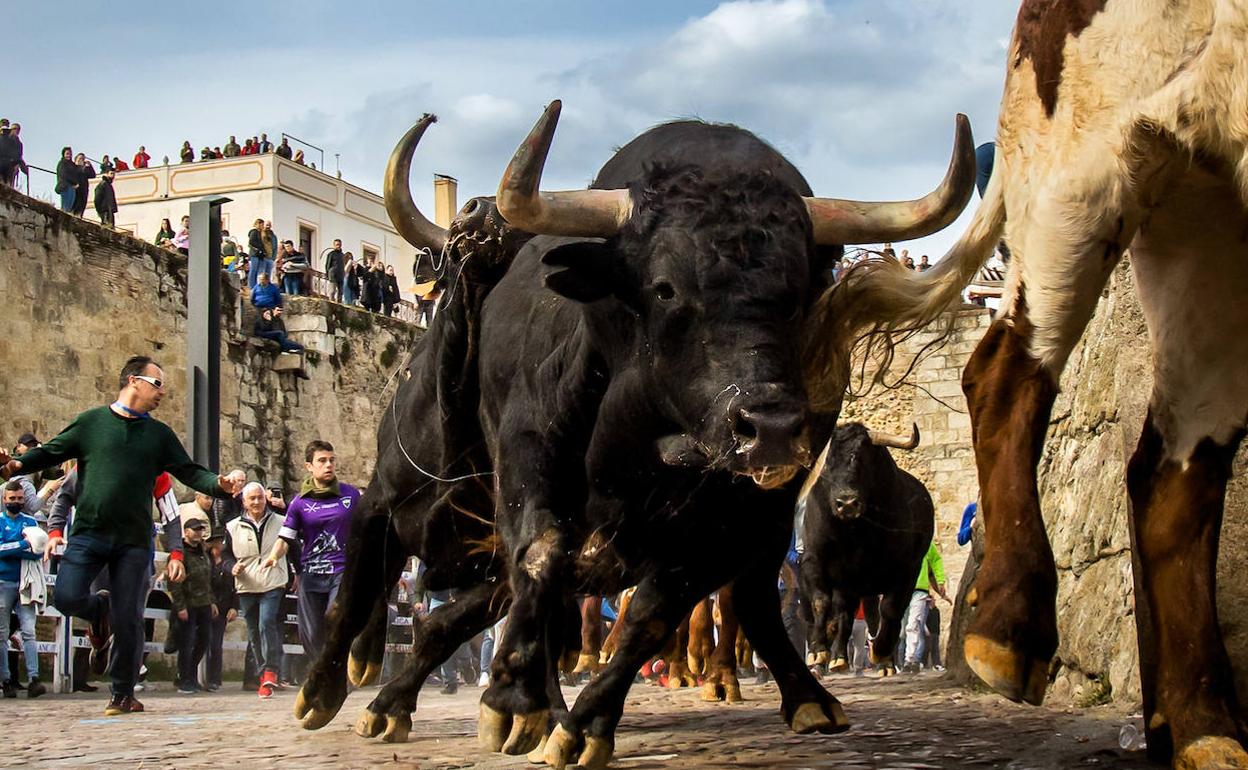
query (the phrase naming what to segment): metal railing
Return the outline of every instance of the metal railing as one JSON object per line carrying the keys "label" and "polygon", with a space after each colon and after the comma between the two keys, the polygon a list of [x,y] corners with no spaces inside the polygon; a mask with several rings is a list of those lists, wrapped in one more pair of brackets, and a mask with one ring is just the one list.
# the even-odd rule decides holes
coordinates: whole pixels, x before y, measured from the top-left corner
{"label": "metal railing", "polygon": [[[325,273],[312,267],[308,267],[304,272],[304,287],[306,291],[302,296],[311,296],[337,303],[342,304],[339,300],[334,300],[333,284]],[[401,298],[395,308],[393,317],[406,322],[418,325],[418,307],[414,302]],[[361,304],[350,305],[359,310],[364,311],[365,309]]]}
{"label": "metal railing", "polygon": [[320,154],[320,164],[316,169],[327,173],[324,164],[324,150],[320,147],[287,133],[283,132],[280,138],[286,138],[291,140],[308,148],[318,151]]}

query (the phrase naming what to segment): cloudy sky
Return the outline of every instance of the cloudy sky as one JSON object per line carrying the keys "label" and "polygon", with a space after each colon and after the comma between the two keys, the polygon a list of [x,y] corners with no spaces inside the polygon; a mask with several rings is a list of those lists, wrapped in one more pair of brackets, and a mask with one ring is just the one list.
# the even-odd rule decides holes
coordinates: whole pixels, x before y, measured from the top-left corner
{"label": "cloudy sky", "polygon": [[[919,196],[937,184],[948,161],[955,112],[969,114],[978,143],[992,138],[1015,5],[994,0],[738,0],[731,2],[645,0],[611,3],[582,0],[479,0],[465,3],[389,0],[211,3],[199,7],[152,0],[6,0],[8,76],[0,80],[0,111],[22,124],[27,162],[53,169],[61,146],[70,145],[96,159],[104,154],[129,156],[143,143],[157,162],[188,140],[197,148],[267,131],[271,138],[287,133],[322,147],[331,173],[338,153],[344,179],[376,192],[393,142],[425,111],[438,114],[412,165],[417,202],[431,211],[431,174],[447,173],[460,179],[460,199],[493,192],[503,166],[548,101],[560,97],[565,108],[546,173],[546,187],[582,188],[617,147],[657,122],[691,116],[748,127],[789,156],[820,195],[878,200]],[[968,215],[957,226],[911,246],[913,254],[944,252]],[[51,181],[33,171],[32,192],[50,191]]]}

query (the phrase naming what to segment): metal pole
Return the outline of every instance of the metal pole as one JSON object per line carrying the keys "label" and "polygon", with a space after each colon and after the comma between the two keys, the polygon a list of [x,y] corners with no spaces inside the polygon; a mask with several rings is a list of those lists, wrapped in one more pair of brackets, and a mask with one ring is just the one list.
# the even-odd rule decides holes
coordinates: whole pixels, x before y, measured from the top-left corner
{"label": "metal pole", "polygon": [[231,199],[221,196],[210,196],[190,203],[190,244],[188,262],[187,360],[188,374],[188,442],[193,460],[214,471],[219,471],[219,443],[221,288],[221,223],[220,206]]}

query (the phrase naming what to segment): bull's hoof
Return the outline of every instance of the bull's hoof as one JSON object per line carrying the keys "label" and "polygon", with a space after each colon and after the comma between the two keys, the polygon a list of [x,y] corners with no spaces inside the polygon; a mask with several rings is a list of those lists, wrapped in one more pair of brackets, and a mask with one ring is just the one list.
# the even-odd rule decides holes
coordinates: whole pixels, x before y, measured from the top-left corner
{"label": "bull's hoof", "polygon": [[790,725],[792,730],[799,734],[808,734],[816,732],[823,734],[830,734],[842,732],[848,729],[850,724],[840,703],[834,701],[826,706],[813,702],[801,704],[794,713]]}
{"label": "bull's hoof", "polygon": [[687,655],[687,665],[689,669],[693,674],[697,675],[706,674],[706,664],[704,660],[691,653]]}
{"label": "bull's hoof", "polygon": [[521,714],[509,714],[494,709],[482,702],[480,706],[478,729],[478,743],[484,750],[512,755],[526,754],[538,745],[545,732],[548,720],[548,712],[544,710]]}
{"label": "bull's hoof", "polygon": [[896,667],[891,664],[883,664],[878,666],[879,677],[884,678],[896,675],[897,671]]}
{"label": "bull's hoof", "polygon": [[744,701],[740,689],[739,682],[735,679],[724,682],[709,681],[703,684],[700,697],[703,702],[717,702],[740,703]]}
{"label": "bull's hoof", "polygon": [[839,673],[845,671],[849,668],[849,664],[846,658],[839,657],[831,661],[829,668],[829,671],[833,673]]}
{"label": "bull's hoof", "polygon": [[361,661],[353,654],[349,654],[347,670],[348,679],[353,687],[363,687],[374,683],[380,678],[381,670],[381,662]]}
{"label": "bull's hoof", "polygon": [[527,761],[531,764],[539,765],[544,763],[544,754],[548,741],[548,736],[543,735],[537,747],[530,751],[526,756]]}
{"label": "bull's hoof", "polygon": [[561,725],[556,725],[547,741],[543,759],[548,765],[556,770],[563,770],[570,765],[574,765],[582,770],[605,770],[613,753],[613,744],[609,739],[597,737],[586,737],[581,747],[581,742]]}
{"label": "bull's hoof", "polygon": [[303,728],[309,730],[315,730],[325,726],[335,717],[341,705],[332,709],[321,707],[314,707],[311,699],[305,693],[305,689],[301,688],[295,700],[294,715],[300,721]]}
{"label": "bull's hoof", "polygon": [[697,686],[697,680],[692,674],[686,673],[680,674],[673,674],[668,677],[667,687],[670,689],[679,689],[687,687],[693,687]]}
{"label": "bull's hoof", "polygon": [[808,667],[812,667],[816,665],[816,656],[814,652],[809,652],[806,657],[806,664]]}
{"label": "bull's hoof", "polygon": [[815,664],[821,666],[827,665],[831,659],[830,654],[826,649],[815,654]]}
{"label": "bull's hoof", "polygon": [[412,726],[412,722],[410,714],[385,715],[385,728],[380,735],[382,742],[393,743],[404,743],[408,742]]}
{"label": "bull's hoof", "polygon": [[373,712],[370,708],[365,708],[361,713],[357,720],[353,729],[358,736],[365,738],[373,738],[381,734],[385,727],[386,720],[384,715]]}
{"label": "bull's hoof", "polygon": [[1048,683],[1049,661],[1035,659],[997,642],[976,634],[968,634],[964,643],[965,657],[972,671],[993,690],[1010,700],[1038,706],[1043,702]]}
{"label": "bull's hoof", "polygon": [[1241,770],[1248,769],[1248,755],[1241,744],[1232,738],[1220,736],[1207,736],[1198,739],[1188,745],[1176,755],[1173,764],[1174,770]]}

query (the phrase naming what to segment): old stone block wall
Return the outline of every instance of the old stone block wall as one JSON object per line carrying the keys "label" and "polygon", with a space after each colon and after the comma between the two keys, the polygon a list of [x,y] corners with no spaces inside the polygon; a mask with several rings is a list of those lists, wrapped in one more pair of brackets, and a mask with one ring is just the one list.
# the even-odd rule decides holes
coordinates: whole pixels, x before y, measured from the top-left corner
{"label": "old stone block wall", "polygon": [[[186,258],[71,216],[0,187],[0,296],[5,332],[0,338],[0,437],[10,446],[21,433],[30,430],[46,441],[83,409],[110,402],[117,392],[117,374],[128,356],[147,353],[162,363],[169,384],[167,396],[156,415],[186,439]],[[296,371],[276,371],[277,345],[248,336],[255,313],[223,275],[221,411],[221,468],[245,467],[253,477],[294,487],[303,476],[303,446],[314,437],[329,440],[338,451],[341,477],[350,483],[365,484],[375,463],[377,427],[395,386],[392,377],[421,331],[407,323],[311,298],[288,298],[285,321],[291,336],[308,347],[303,379]]]}

